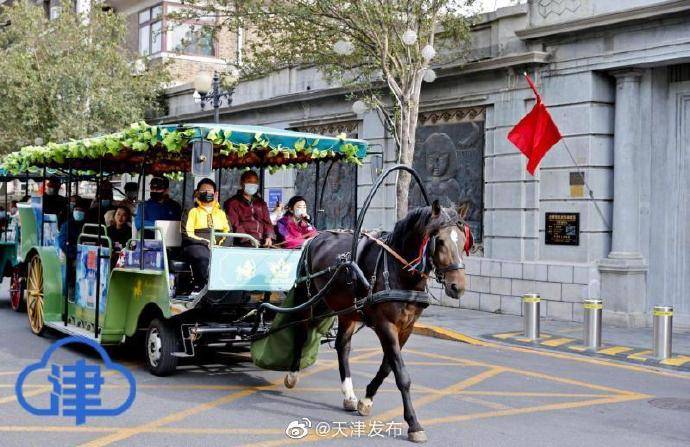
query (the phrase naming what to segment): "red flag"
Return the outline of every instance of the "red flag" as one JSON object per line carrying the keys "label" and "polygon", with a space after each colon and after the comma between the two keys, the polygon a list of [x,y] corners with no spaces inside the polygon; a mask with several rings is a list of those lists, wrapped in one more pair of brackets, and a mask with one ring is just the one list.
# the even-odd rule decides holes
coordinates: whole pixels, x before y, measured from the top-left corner
{"label": "red flag", "polygon": [[531,79],[525,74],[526,79],[536,96],[537,102],[529,113],[524,117],[520,121],[510,132],[507,137],[528,159],[527,170],[533,175],[540,162],[550,148],[558,142],[562,137],[557,127],[553,121],[546,107],[543,103],[539,94]]}

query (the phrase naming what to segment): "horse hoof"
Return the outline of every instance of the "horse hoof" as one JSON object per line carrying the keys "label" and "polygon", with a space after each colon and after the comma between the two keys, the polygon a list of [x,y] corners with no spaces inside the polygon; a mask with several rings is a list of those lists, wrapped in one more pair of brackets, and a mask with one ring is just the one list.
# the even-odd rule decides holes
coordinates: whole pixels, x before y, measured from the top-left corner
{"label": "horse hoof", "polygon": [[409,441],[416,443],[424,443],[428,440],[427,436],[423,430],[422,431],[412,432],[408,432],[408,437]]}
{"label": "horse hoof", "polygon": [[365,398],[365,399],[359,401],[357,405],[357,410],[360,416],[370,416],[373,404],[374,403],[370,400],[372,399]]}
{"label": "horse hoof", "polygon": [[291,372],[285,375],[284,384],[286,388],[290,389],[294,388],[297,384],[299,380],[299,374],[297,373]]}
{"label": "horse hoof", "polygon": [[356,411],[358,408],[358,400],[355,398],[347,398],[343,400],[343,408],[347,411]]}

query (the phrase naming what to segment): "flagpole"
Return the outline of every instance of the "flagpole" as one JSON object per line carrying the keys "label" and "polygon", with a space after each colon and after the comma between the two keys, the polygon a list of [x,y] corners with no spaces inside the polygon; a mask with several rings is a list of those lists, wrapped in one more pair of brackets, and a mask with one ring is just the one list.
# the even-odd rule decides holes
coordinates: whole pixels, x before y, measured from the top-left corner
{"label": "flagpole", "polygon": [[[613,231],[610,224],[604,215],[599,205],[594,197],[593,192],[586,180],[586,178],[582,170],[581,175],[584,185],[588,192],[589,196],[602,220],[605,224],[608,231]],[[576,160],[569,148],[564,137],[559,141],[561,141],[572,161],[578,170],[582,169]]]}

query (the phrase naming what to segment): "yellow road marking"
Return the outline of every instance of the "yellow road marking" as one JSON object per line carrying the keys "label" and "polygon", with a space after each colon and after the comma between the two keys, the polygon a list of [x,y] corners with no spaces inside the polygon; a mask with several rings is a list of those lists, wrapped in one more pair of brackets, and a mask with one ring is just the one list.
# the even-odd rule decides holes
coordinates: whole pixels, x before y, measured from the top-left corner
{"label": "yellow road marking", "polygon": [[2,371],[1,373],[0,371],[0,376],[13,375],[17,375],[21,372],[19,371]]}
{"label": "yellow road marking", "polygon": [[522,332],[508,332],[510,333],[506,333],[494,334],[493,337],[501,339],[508,339],[520,334],[522,334]]}
{"label": "yellow road marking", "polygon": [[[202,428],[194,427],[190,428],[170,427],[159,427],[147,431],[146,433],[169,434],[194,434],[199,435],[222,434],[268,434],[268,435],[284,433],[284,429],[279,428],[275,429],[269,428]],[[27,432],[31,433],[40,432],[65,432],[88,433],[104,433],[115,432],[123,429],[123,427],[78,426],[19,426],[14,425],[10,426],[0,426],[0,432]]]}
{"label": "yellow road marking", "polygon": [[[213,400],[187,409],[172,413],[166,416],[138,426],[129,428],[124,428],[113,434],[93,440],[82,445],[82,447],[101,447],[130,438],[134,436],[162,426],[166,424],[177,422],[189,417],[231,402],[238,399],[251,395],[262,390],[257,387],[248,387],[242,390],[232,393]],[[321,365],[317,365],[308,370],[300,373],[300,378],[302,378],[337,367],[337,362],[325,362]],[[363,354],[353,359],[363,359],[380,353],[380,349],[367,353]],[[283,377],[272,382],[268,388],[277,387],[283,384]]]}
{"label": "yellow road marking", "polygon": [[560,398],[567,397],[613,397],[615,396],[607,394],[585,393],[565,393],[543,392],[521,392],[499,391],[483,391],[465,390],[460,392],[460,394],[490,396],[513,397],[556,397]]}
{"label": "yellow road marking", "polygon": [[596,405],[622,403],[628,401],[644,399],[648,398],[649,395],[635,394],[621,396],[572,402],[557,403],[530,407],[514,408],[489,412],[463,415],[458,415],[435,418],[420,421],[421,425],[429,426],[447,423],[495,417],[509,416],[523,414],[539,412],[569,409]]}
{"label": "yellow road marking", "polygon": [[583,345],[572,345],[567,347],[569,348],[569,349],[577,351],[582,352],[588,349],[588,347]]}
{"label": "yellow road marking", "polygon": [[510,406],[501,403],[493,402],[482,399],[467,396],[459,395],[453,396],[463,401],[479,405],[495,410],[503,410],[511,408]]}
{"label": "yellow road marking", "polygon": [[471,345],[484,346],[488,343],[486,342],[467,335],[438,326],[428,325],[416,321],[413,332],[422,335],[428,335],[433,334],[438,338],[463,342]]}
{"label": "yellow road marking", "polygon": [[[42,385],[31,391],[23,393],[25,397],[30,397],[42,394],[48,392],[52,390],[52,385]],[[14,402],[17,400],[16,395],[7,396],[0,399],[0,404]],[[14,388],[14,385],[11,386]]]}
{"label": "yellow road marking", "polygon": [[[690,375],[686,375],[657,369],[653,369],[648,366],[625,364],[618,363],[603,359],[600,359],[562,352],[558,352],[534,349],[529,347],[513,346],[488,342],[483,346],[505,351],[511,351],[536,355],[574,361],[584,363],[592,364],[609,367],[614,367],[639,372],[686,380],[690,380]],[[573,346],[569,346],[569,349],[580,350],[580,347]],[[587,349],[583,347],[581,350]]]}
{"label": "yellow road marking", "polygon": [[663,364],[666,365],[676,366],[680,366],[686,363],[690,362],[690,356],[680,355],[679,356],[673,357],[659,361]]}
{"label": "yellow road marking", "polygon": [[[441,390],[441,393],[437,394],[423,396],[414,401],[413,405],[416,410],[426,405],[441,399],[444,395],[457,393],[465,389],[478,384],[505,371],[504,367],[494,367],[456,383]],[[376,416],[379,421],[389,420],[403,413],[403,407],[399,406]],[[372,420],[368,420],[367,423]]]}
{"label": "yellow road marking", "polygon": [[643,361],[647,359],[652,351],[650,350],[646,350],[638,352],[628,355],[627,358],[637,360],[641,360]]}
{"label": "yellow road marking", "polygon": [[541,342],[542,345],[547,346],[556,347],[573,341],[576,339],[570,338],[555,338],[553,339]]}
{"label": "yellow road marking", "polygon": [[625,352],[631,351],[634,349],[633,348],[622,346],[615,346],[607,348],[596,351],[600,354],[610,355],[614,355]]}

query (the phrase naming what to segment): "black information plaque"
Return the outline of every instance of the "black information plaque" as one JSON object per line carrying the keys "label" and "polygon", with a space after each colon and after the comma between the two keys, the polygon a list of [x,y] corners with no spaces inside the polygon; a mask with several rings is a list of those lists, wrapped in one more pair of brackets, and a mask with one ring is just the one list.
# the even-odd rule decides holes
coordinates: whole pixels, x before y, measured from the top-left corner
{"label": "black information plaque", "polygon": [[564,245],[575,246],[579,245],[579,236],[580,232],[579,223],[579,213],[545,213],[545,243],[551,245]]}

